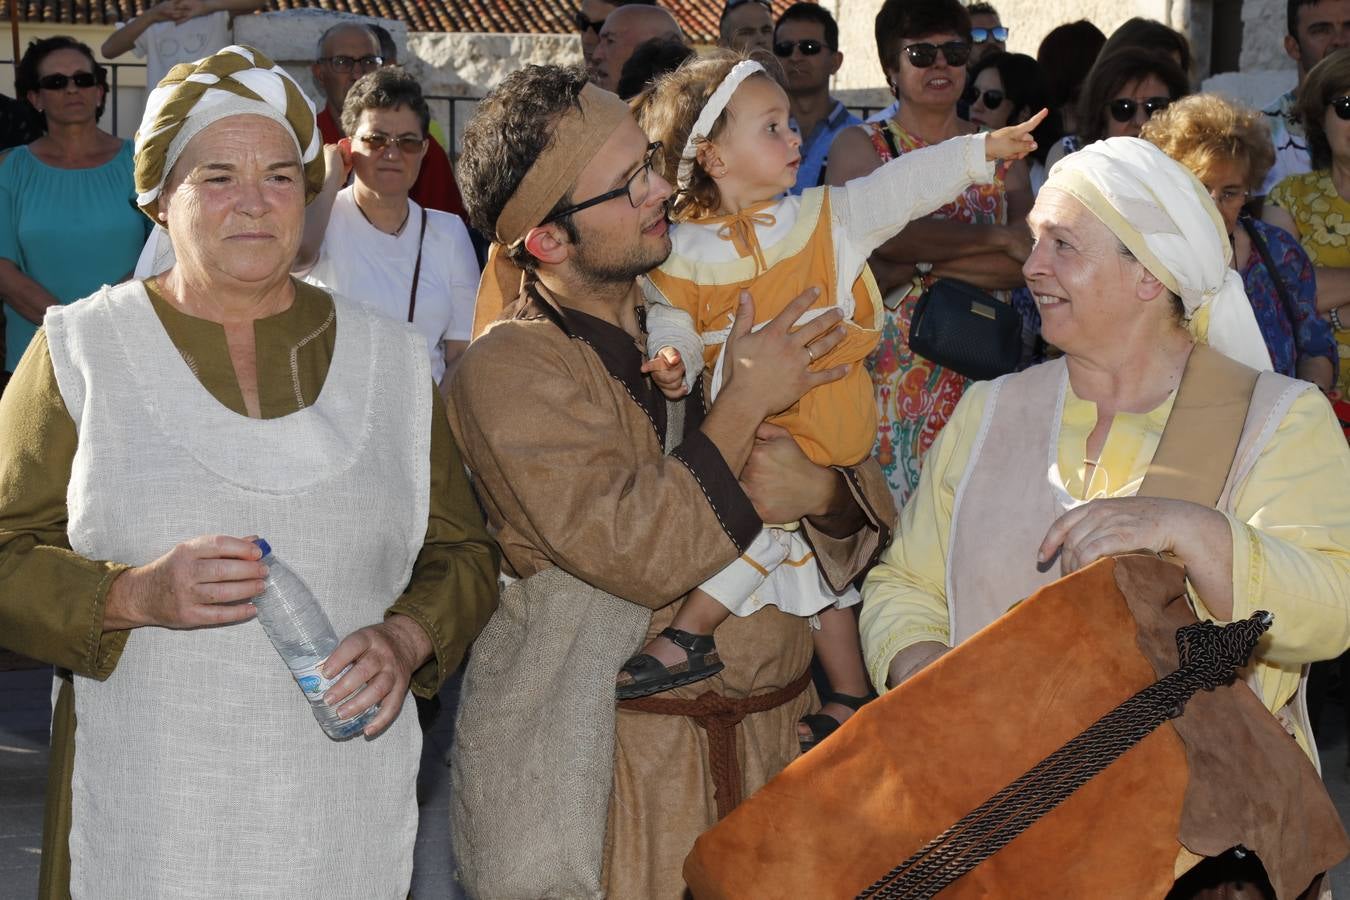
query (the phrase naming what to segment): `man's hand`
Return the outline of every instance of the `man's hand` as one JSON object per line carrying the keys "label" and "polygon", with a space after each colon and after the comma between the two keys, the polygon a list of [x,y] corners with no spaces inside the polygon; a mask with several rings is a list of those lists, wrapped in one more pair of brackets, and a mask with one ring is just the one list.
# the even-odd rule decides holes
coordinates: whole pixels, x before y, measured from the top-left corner
{"label": "man's hand", "polygon": [[326,692],[325,699],[330,705],[342,704],[336,710],[343,719],[352,718],[378,702],[382,708],[362,732],[369,738],[379,734],[397,718],[410,685],[412,674],[431,657],[434,649],[428,635],[414,620],[402,615],[394,615],[384,622],[357,630],[342,640],[323,666],[323,677],[332,678],[350,664],[350,670]]}
{"label": "man's hand", "polygon": [[834,470],[814,464],[803,452],[785,428],[768,423],[762,423],[756,433],[756,440],[749,459],[741,473],[740,484],[763,522],[779,524],[793,522],[805,517],[827,515],[831,510],[831,503],[835,497],[839,476]]}
{"label": "man's hand", "polygon": [[246,601],[263,592],[267,568],[260,562],[261,552],[251,540],[221,535],[199,537],[181,543],[150,564],[125,571],[115,579],[107,595],[104,618],[104,630],[122,630],[146,626],[184,629],[232,624],[252,618],[256,613],[254,605]]}
{"label": "man's hand", "polygon": [[685,381],[686,368],[679,352],[674,347],[663,347],[653,357],[642,364],[640,371],[644,373],[650,373],[655,383],[668,400],[677,400],[689,393]]}
{"label": "man's hand", "polygon": [[719,397],[733,392],[747,399],[757,411],[759,420],[787,409],[812,388],[840,379],[850,370],[847,364],[816,372],[809,371],[811,363],[833,349],[846,336],[839,309],[832,309],[794,330],[797,320],[810,309],[821,291],[813,287],[797,297],[759,330],[752,331],[754,316],[753,302],[748,292],[742,292],[734,323],[723,351],[728,360],[724,363],[724,381]]}

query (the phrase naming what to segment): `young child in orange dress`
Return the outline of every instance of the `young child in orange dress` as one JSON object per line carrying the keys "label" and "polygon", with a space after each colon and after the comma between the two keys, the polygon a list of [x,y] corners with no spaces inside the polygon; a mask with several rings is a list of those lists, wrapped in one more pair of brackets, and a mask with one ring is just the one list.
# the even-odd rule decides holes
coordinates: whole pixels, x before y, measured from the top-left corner
{"label": "young child in orange dress", "polygon": [[[784,197],[797,178],[800,139],[789,125],[789,106],[775,64],[719,51],[690,61],[657,82],[635,102],[640,122],[651,139],[662,142],[665,175],[676,174],[671,255],[646,281],[649,360],[644,367],[669,399],[685,395],[708,368],[714,397],[724,377],[722,352],[742,290],[753,293],[757,328],[808,287],[819,287],[820,296],[798,325],[835,308],[842,310],[847,333],[840,343],[811,361],[815,371],[850,364],[843,379],[813,388],[794,406],[766,421],[787,431],[811,461],[822,466],[852,467],[868,456],[876,436],[877,414],[871,381],[861,363],[878,343],[881,306],[879,291],[865,263],[872,251],[913,219],[938,208],[975,182],[992,180],[995,158],[1020,158],[1036,147],[1029,134],[1043,116],[990,134],[959,138],[897,159],[841,188],[816,188]],[[766,527],[741,557],[690,594],[669,627],[623,668],[617,687],[619,698],[645,696],[708,677],[723,668],[711,632],[730,615],[749,615],[765,605],[814,619],[816,652],[832,685],[824,713],[805,718],[800,728],[803,750],[814,745],[867,700],[869,693],[851,607],[860,599],[852,585],[829,585],[796,523]]]}

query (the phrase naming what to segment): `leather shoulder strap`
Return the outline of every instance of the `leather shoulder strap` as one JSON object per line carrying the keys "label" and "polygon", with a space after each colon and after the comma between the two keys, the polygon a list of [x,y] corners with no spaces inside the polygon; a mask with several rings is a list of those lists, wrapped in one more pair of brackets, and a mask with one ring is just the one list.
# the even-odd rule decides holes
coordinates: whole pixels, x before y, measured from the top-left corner
{"label": "leather shoulder strap", "polygon": [[1197,344],[1190,354],[1175,401],[1154,456],[1137,495],[1190,501],[1209,507],[1217,505],[1235,458],[1259,373],[1202,344]]}

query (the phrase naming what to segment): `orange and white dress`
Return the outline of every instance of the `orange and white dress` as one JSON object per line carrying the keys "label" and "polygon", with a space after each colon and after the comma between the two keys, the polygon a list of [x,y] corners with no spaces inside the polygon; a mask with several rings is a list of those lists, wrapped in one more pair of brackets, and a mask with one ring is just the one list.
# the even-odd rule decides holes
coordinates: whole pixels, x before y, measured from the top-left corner
{"label": "orange and white dress", "polygon": [[[993,165],[985,159],[985,135],[972,135],[899,158],[842,187],[821,187],[758,204],[736,214],[680,223],[672,229],[673,250],[669,258],[646,278],[648,346],[651,355],[668,346],[677,349],[685,363],[687,384],[692,388],[705,367],[711,371],[710,392],[714,398],[722,381],[722,354],[742,289],[754,297],[756,328],[762,327],[803,291],[815,285],[823,292],[798,325],[837,307],[843,312],[848,334],[833,350],[813,360],[812,369],[821,370],[845,363],[856,364],[844,378],[813,389],[787,410],[767,420],[788,430],[807,456],[819,466],[851,466],[867,458],[877,437],[877,410],[870,377],[860,363],[872,353],[880,337],[881,296],[865,262],[874,250],[914,219],[941,207],[971,184],[993,179]],[[822,578],[809,545],[792,526],[765,528],[743,556],[701,587],[738,615],[749,615],[767,603],[796,614],[811,615],[830,605],[845,606],[858,602],[851,586],[838,593]]]}

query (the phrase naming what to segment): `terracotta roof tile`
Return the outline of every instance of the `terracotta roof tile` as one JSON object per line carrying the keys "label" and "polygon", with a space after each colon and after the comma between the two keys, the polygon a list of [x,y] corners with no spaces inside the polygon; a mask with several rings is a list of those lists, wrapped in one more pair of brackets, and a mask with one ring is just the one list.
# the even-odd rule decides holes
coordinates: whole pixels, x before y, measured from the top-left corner
{"label": "terracotta roof tile", "polygon": [[[571,19],[577,0],[268,0],[267,10],[310,8],[339,11],[403,21],[412,32],[572,33]],[[155,0],[19,0],[20,21],[54,24],[111,24],[129,19],[143,12]],[[716,42],[718,21],[725,0],[661,0],[695,43],[706,44]],[[771,0],[775,15],[780,14],[793,0]]]}

